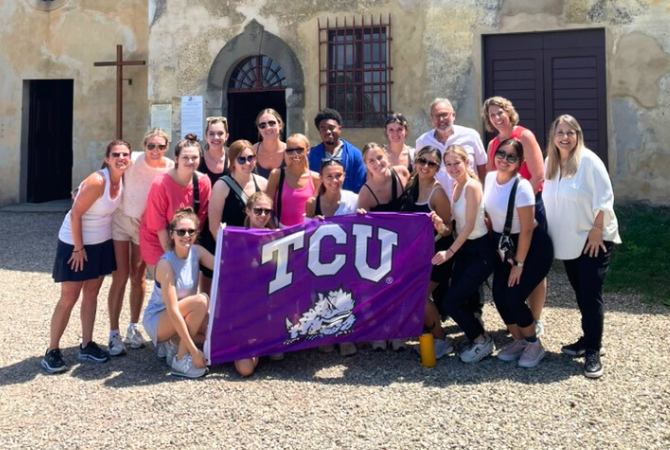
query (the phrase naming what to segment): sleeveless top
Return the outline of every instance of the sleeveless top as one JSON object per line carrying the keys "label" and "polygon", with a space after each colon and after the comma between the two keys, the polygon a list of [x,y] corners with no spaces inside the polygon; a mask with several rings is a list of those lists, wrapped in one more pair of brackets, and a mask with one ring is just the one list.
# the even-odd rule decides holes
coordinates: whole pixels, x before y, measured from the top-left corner
{"label": "sleeveless top", "polygon": [[[275,206],[280,200],[281,204],[281,217],[276,217],[281,227],[286,227],[302,223],[304,220],[305,206],[310,197],[314,197],[315,189],[312,179],[311,171],[309,173],[309,181],[302,189],[293,189],[288,183],[284,176],[281,197],[280,199],[275,198]],[[285,173],[285,168],[280,170]]]}
{"label": "sleeveless top", "polygon": [[[171,265],[174,275],[177,298],[179,300],[197,293],[199,278],[199,257],[196,248],[192,246],[186,258],[182,259],[175,254],[173,250],[169,250],[161,256],[160,260],[167,260]],[[162,293],[162,289],[160,283],[156,280],[154,284],[154,289],[145,310],[144,314],[160,312],[166,308]]]}
{"label": "sleeveless top", "polygon": [[[464,186],[457,201],[452,201],[452,216],[456,223],[456,230],[457,234],[460,234],[466,222],[466,210],[465,187],[473,180],[468,177],[468,180]],[[477,208],[477,215],[475,221],[475,225],[472,232],[468,237],[468,240],[474,240],[479,238],[488,233],[484,217],[485,211],[483,197]]]}
{"label": "sleeveless top", "polygon": [[[358,195],[351,191],[345,190],[341,190],[340,204],[338,208],[333,215],[336,216],[342,215],[351,214],[355,213],[357,209],[357,205]],[[323,215],[321,208],[320,201],[321,195],[317,195],[315,205],[315,215]]]}
{"label": "sleeveless top", "polygon": [[[245,211],[246,207],[246,202],[241,198],[238,195],[234,189],[230,188],[230,192],[226,198],[222,212],[220,221],[227,223],[227,225],[243,227],[245,221],[246,215]],[[255,192],[259,192],[261,190],[258,185],[255,177],[252,175],[255,188]],[[238,186],[243,193],[243,189],[231,175],[229,179]],[[219,178],[225,183],[228,184],[224,177]]]}
{"label": "sleeveless top", "polygon": [[212,186],[214,186],[215,182],[221,177],[229,174],[228,148],[224,147],[224,165],[223,172],[219,173],[215,173],[210,170],[207,165],[205,159],[204,154],[201,159],[197,170],[202,173],[206,175],[210,180]]}
{"label": "sleeveless top", "polygon": [[[402,205],[401,197],[404,187],[399,177],[393,168],[391,168],[391,182],[392,180],[391,189],[391,200],[385,204],[381,204],[371,188],[367,184],[363,184],[371,193],[377,203],[377,205],[369,209],[372,212],[395,212],[399,211]],[[398,192],[398,185],[400,185],[400,192]]]}
{"label": "sleeveless top", "polygon": [[[110,199],[110,187],[111,183],[108,168],[103,168],[99,172],[105,178],[104,192],[81,217],[82,229],[82,237],[84,245],[92,245],[102,243],[111,239],[111,227],[112,215],[121,203],[123,188],[123,180],[119,180],[119,192],[115,199]],[[67,244],[74,245],[71,227],[71,209],[64,219],[58,234],[59,240]],[[81,183],[80,187],[77,197],[81,194]]]}
{"label": "sleeveless top", "polygon": [[[495,157],[494,155],[501,143],[501,142],[497,136],[491,140],[491,148],[490,153],[488,156],[489,161],[494,164],[494,168],[495,166],[494,161]],[[527,128],[518,125],[514,127],[514,128],[511,134],[508,139],[513,139],[520,140],[521,135]],[[525,160],[524,160],[522,164],[519,169],[519,174],[523,178],[527,180],[531,180],[531,175]],[[541,192],[543,187],[543,183],[542,183],[538,192]]]}
{"label": "sleeveless top", "polygon": [[435,190],[442,187],[436,183],[431,190],[429,194],[428,198],[426,202],[415,202],[411,203],[403,208],[403,212],[420,213],[428,213],[432,212],[432,208],[430,206],[430,200]]}
{"label": "sleeveless top", "polygon": [[[273,169],[272,168],[268,169],[265,168],[260,165],[258,157],[262,143],[262,141],[259,141],[256,151],[257,158],[256,161],[256,165],[254,171],[259,175],[267,179],[269,179],[270,174]],[[282,169],[286,168],[286,162],[282,157],[281,165],[277,168]]]}

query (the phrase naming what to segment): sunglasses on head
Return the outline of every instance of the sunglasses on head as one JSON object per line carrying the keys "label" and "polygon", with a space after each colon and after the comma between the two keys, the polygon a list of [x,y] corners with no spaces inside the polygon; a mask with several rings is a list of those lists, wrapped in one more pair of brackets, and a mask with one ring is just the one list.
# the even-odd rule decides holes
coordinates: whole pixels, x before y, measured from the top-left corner
{"label": "sunglasses on head", "polygon": [[338,157],[329,157],[327,158],[322,158],[320,164],[322,169],[323,167],[330,165],[338,165],[343,166],[342,162],[342,158]]}
{"label": "sunglasses on head", "polygon": [[495,153],[495,157],[498,159],[505,159],[508,163],[513,164],[518,162],[519,161],[519,157],[515,154],[507,153],[505,151],[501,150],[497,150]]}
{"label": "sunglasses on head", "polygon": [[167,149],[167,145],[163,144],[155,145],[157,144],[150,143],[146,145],[146,148],[149,150],[153,150],[157,148],[160,151],[164,151]]}
{"label": "sunglasses on head", "polygon": [[416,162],[418,165],[427,166],[431,169],[434,169],[439,168],[440,164],[436,162],[427,159],[423,157],[416,157]]}
{"label": "sunglasses on head", "polygon": [[249,155],[246,157],[242,156],[238,156],[236,159],[237,163],[240,165],[244,165],[246,162],[251,163],[256,159],[256,156],[254,155]]}
{"label": "sunglasses on head", "polygon": [[126,158],[130,156],[130,153],[124,152],[112,152],[111,151],[110,156],[117,159],[122,158]]}
{"label": "sunglasses on head", "polygon": [[262,208],[258,207],[254,207],[252,210],[255,216],[268,216],[272,214],[272,210],[270,209]]}
{"label": "sunglasses on head", "polygon": [[262,122],[258,123],[258,126],[260,129],[264,129],[269,126],[269,127],[273,127],[277,125],[278,122],[276,121],[270,120],[272,121]]}
{"label": "sunglasses on head", "polygon": [[285,153],[288,155],[302,155],[305,151],[305,149],[303,148],[298,147],[296,148],[286,148]]}
{"label": "sunglasses on head", "polygon": [[212,117],[208,117],[206,118],[206,122],[211,123],[209,122],[219,121],[227,125],[227,118],[222,116],[214,117],[213,115]]}
{"label": "sunglasses on head", "polygon": [[190,236],[194,236],[197,232],[197,230],[193,229],[175,229],[174,231],[179,237],[183,237],[186,235]]}

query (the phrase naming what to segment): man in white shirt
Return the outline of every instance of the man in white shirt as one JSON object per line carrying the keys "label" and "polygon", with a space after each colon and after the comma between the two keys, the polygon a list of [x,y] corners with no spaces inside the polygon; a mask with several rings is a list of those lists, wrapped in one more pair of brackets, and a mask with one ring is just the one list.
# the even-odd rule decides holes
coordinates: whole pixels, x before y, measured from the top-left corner
{"label": "man in white shirt", "polygon": [[[479,133],[473,129],[454,124],[456,114],[449,100],[444,98],[436,98],[430,106],[431,123],[435,128],[423,134],[416,141],[416,151],[428,145],[438,148],[442,153],[448,146],[456,144],[462,146],[469,155],[469,162],[472,169],[483,183],[486,173],[487,155]],[[435,177],[445,190],[450,200],[452,199],[453,187],[454,180],[447,173],[443,163]]]}

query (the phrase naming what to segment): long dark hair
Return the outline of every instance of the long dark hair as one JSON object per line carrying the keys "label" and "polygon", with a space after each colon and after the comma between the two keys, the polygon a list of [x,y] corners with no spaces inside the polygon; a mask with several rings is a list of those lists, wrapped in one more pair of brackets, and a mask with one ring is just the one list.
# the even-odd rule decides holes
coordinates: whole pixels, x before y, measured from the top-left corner
{"label": "long dark hair", "polygon": [[[118,145],[119,146],[125,146],[128,148],[129,152],[132,152],[131,145],[126,141],[122,139],[115,139],[110,142],[107,146],[105,154],[105,159],[107,159],[110,155],[112,148]],[[108,168],[108,165],[106,161],[103,161],[101,168],[102,169]]]}
{"label": "long dark hair", "polygon": [[[414,166],[414,170],[408,182],[402,198],[402,203],[403,209],[417,202],[419,195],[418,166],[415,162]],[[427,154],[431,154],[436,157],[437,160],[441,162],[442,159],[440,150],[432,146],[425,146],[415,154],[415,159]]]}

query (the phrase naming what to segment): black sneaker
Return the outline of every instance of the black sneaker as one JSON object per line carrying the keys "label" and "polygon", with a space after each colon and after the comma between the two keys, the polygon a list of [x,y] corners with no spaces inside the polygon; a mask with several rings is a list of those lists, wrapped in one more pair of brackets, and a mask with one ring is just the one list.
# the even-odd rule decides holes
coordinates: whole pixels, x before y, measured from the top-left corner
{"label": "black sneaker", "polygon": [[585,354],[584,375],[588,378],[597,378],[601,377],[603,373],[603,369],[598,351],[594,350],[586,350]]}
{"label": "black sneaker", "polygon": [[[580,337],[579,340],[572,344],[564,345],[561,349],[562,353],[571,356],[576,357],[580,357],[585,355],[586,349],[584,341],[584,337]],[[600,349],[600,356],[605,356],[605,351],[602,346]]]}
{"label": "black sneaker", "polygon": [[86,361],[88,360],[97,363],[103,363],[109,360],[110,356],[106,350],[102,350],[95,342],[91,341],[84,347],[80,346],[80,350],[77,358],[81,361]]}
{"label": "black sneaker", "polygon": [[68,368],[62,356],[60,349],[55,349],[51,350],[47,350],[45,356],[41,361],[41,366],[49,373],[57,373],[62,372],[67,370]]}

